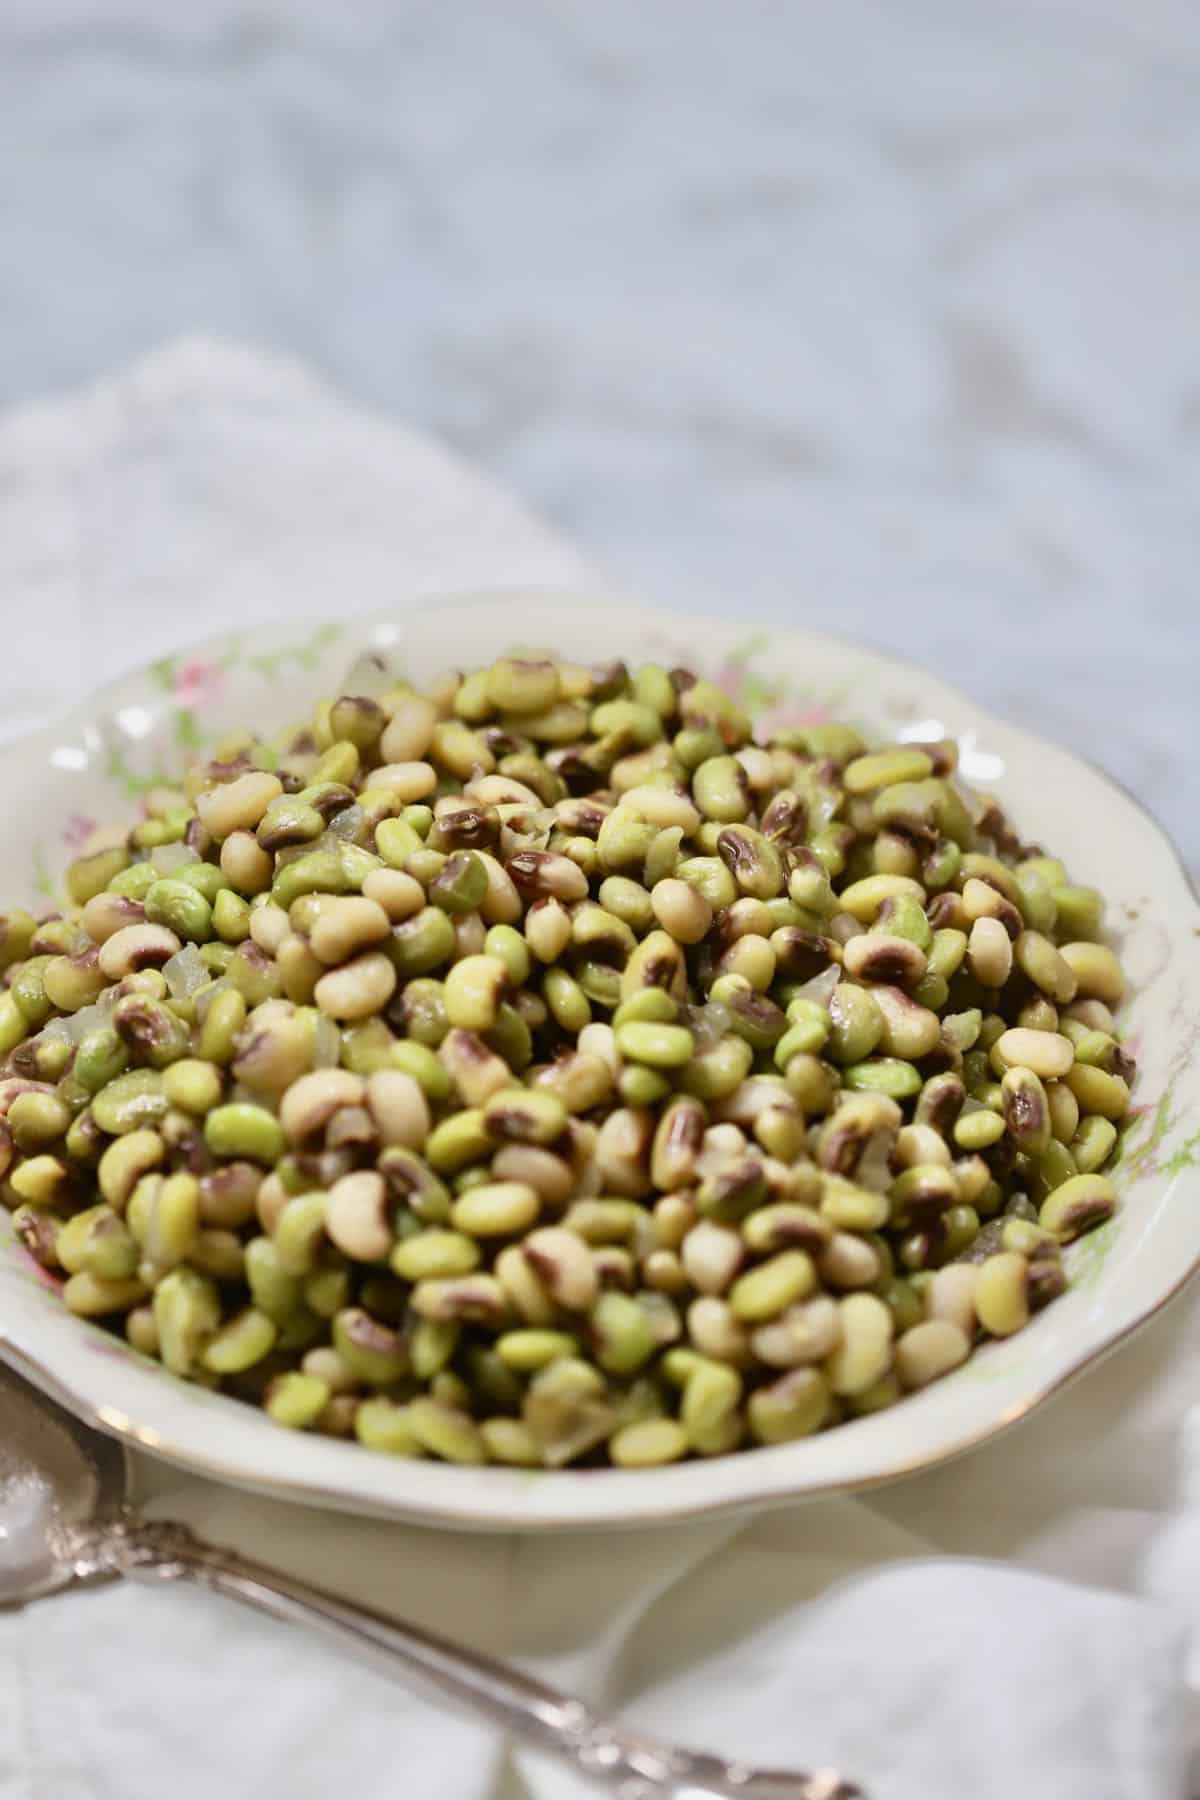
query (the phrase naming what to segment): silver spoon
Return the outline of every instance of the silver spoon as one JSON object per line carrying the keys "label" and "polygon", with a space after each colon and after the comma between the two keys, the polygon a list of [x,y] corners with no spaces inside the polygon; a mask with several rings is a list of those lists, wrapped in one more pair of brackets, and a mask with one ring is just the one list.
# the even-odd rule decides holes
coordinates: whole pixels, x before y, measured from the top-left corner
{"label": "silver spoon", "polygon": [[806,1775],[761,1770],[655,1743],[591,1712],[582,1702],[466,1649],[199,1540],[185,1525],[143,1520],[131,1500],[129,1462],[121,1445],[77,1420],[9,1369],[0,1364],[0,1607],[15,1607],[73,1586],[90,1585],[122,1577],[148,1583],[184,1580],[214,1589],[278,1619],[312,1625],[394,1677],[410,1681],[441,1702],[467,1707],[541,1750],[555,1752],[581,1772],[615,1789],[621,1800],[865,1800],[862,1790],[828,1771]]}

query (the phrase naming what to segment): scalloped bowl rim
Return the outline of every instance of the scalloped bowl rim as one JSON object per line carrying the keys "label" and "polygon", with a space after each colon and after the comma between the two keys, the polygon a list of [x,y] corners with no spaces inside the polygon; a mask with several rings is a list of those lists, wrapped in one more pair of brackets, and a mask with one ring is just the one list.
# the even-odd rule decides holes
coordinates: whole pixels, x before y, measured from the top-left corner
{"label": "scalloped bowl rim", "polygon": [[[476,1469],[386,1457],[353,1444],[282,1431],[256,1409],[188,1385],[129,1352],[99,1328],[70,1317],[56,1299],[34,1288],[11,1233],[0,1232],[0,1354],[73,1412],[125,1442],[206,1477],[294,1501],[457,1530],[555,1530],[632,1527],[762,1508],[884,1484],[935,1466],[989,1441],[1031,1413],[1168,1305],[1200,1265],[1200,1210],[1183,1205],[1182,1185],[1196,1186],[1189,1141],[1163,1169],[1151,1158],[1136,1174],[1148,1197],[1116,1281],[1099,1276],[1100,1306],[1077,1309],[1089,1328],[1062,1344],[1050,1328],[1075,1288],[1014,1339],[985,1347],[964,1369],[893,1408],[794,1443],[648,1471]],[[757,630],[773,654],[772,670],[815,667],[905,695],[911,711],[944,719],[950,732],[1001,748],[1005,765],[1035,757],[1048,795],[1064,782],[1075,797],[1067,812],[1117,825],[1114,870],[1126,867],[1133,844],[1144,864],[1177,995],[1200,997],[1200,906],[1177,852],[1157,821],[1129,794],[1082,757],[993,716],[960,691],[909,661],[826,634],[764,624]],[[755,626],[632,604],[598,593],[524,586],[412,598],[413,611],[350,617],[335,624],[359,650],[392,638],[423,656],[428,671],[452,664],[465,638],[474,661],[520,641],[549,644],[570,657],[639,653],[664,644],[708,669],[711,647],[729,656]],[[119,676],[45,728],[0,747],[0,765],[30,765],[75,738],[95,750],[105,734],[95,729],[152,686],[155,665]],[[1173,1083],[1198,1086],[1194,1036],[1161,1043]],[[236,637],[241,650],[285,645],[308,620],[250,628]],[[178,655],[201,665],[229,649],[229,634],[188,645]],[[337,678],[349,645],[330,650],[321,677]],[[1033,791],[1013,783],[1010,800],[1019,823]],[[1008,1371],[1016,1343],[1034,1358],[1028,1374]],[[1185,1033],[1188,1005],[1177,1003],[1171,1014]],[[961,1399],[970,1383],[980,1403],[973,1408]],[[1051,848],[1072,854],[1060,830]],[[520,621],[497,622],[519,606]]]}

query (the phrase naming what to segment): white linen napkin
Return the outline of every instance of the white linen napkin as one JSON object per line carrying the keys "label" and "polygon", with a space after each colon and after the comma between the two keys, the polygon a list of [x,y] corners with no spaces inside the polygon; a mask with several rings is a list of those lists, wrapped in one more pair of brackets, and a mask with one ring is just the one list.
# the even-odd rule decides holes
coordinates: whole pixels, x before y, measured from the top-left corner
{"label": "white linen napkin", "polygon": [[[511,1658],[662,1735],[781,1766],[835,1763],[883,1800],[1184,1800],[1200,1674],[1200,1428],[1196,1377],[1200,1307],[1187,1300],[1030,1422],[963,1461],[867,1497],[818,1502],[761,1518],[621,1535],[509,1539],[442,1535],[257,1500],[143,1461],[152,1509],[302,1575]],[[355,411],[295,364],[231,346],[187,341],[79,394],[24,409],[0,422],[0,592],[5,624],[0,716],[5,731],[28,727],[120,668],[222,627],[291,614],[363,611],[471,583],[586,581],[590,571],[575,550],[449,453],[414,432]],[[312,1639],[200,1592],[125,1586],[60,1598],[0,1619],[0,1800],[208,1800],[214,1794],[312,1800],[346,1792],[358,1800],[580,1800],[593,1789],[545,1759],[518,1752],[469,1719],[440,1712]]]}

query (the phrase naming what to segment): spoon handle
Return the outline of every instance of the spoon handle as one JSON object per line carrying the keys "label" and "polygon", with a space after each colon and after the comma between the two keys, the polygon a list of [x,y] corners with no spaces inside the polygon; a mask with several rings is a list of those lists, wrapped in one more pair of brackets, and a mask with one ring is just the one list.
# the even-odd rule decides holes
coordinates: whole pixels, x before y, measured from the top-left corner
{"label": "spoon handle", "polygon": [[609,1785],[624,1800],[675,1800],[685,1794],[699,1800],[865,1800],[861,1790],[826,1770],[808,1775],[760,1771],[706,1754],[662,1746],[592,1712],[581,1702],[517,1671],[415,1626],[399,1622],[234,1553],[212,1547],[181,1526],[130,1519],[108,1535],[103,1550],[104,1571],[149,1583],[183,1580],[213,1589],[278,1619],[316,1627],[393,1677],[409,1680],[438,1700],[471,1709],[531,1745],[563,1757],[580,1773]]}

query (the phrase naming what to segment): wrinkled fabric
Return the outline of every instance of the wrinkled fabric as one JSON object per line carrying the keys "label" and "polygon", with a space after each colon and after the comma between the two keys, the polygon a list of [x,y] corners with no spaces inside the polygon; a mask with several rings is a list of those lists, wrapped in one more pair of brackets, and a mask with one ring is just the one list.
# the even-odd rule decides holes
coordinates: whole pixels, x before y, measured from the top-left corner
{"label": "wrinkled fabric", "polygon": [[[303,1576],[520,1663],[658,1735],[775,1765],[836,1764],[887,1800],[1185,1800],[1200,1675],[1200,1408],[1196,1405],[1200,1306],[1187,1299],[1029,1421],[965,1459],[875,1493],[661,1531],[526,1539],[443,1535],[258,1500],[144,1461],[138,1467],[150,1510]],[[120,668],[224,627],[286,616],[369,609],[468,585],[594,580],[578,552],[427,438],[355,411],[295,365],[230,347],[188,342],[67,399],[28,408],[0,423],[0,582],[38,624],[9,643],[0,675],[4,727],[29,726]],[[594,1790],[570,1772],[365,1670],[318,1637],[283,1627],[201,1591],[124,1586],[60,1597],[0,1620],[0,1800],[209,1800],[213,1793],[366,1800],[580,1800]]]}

